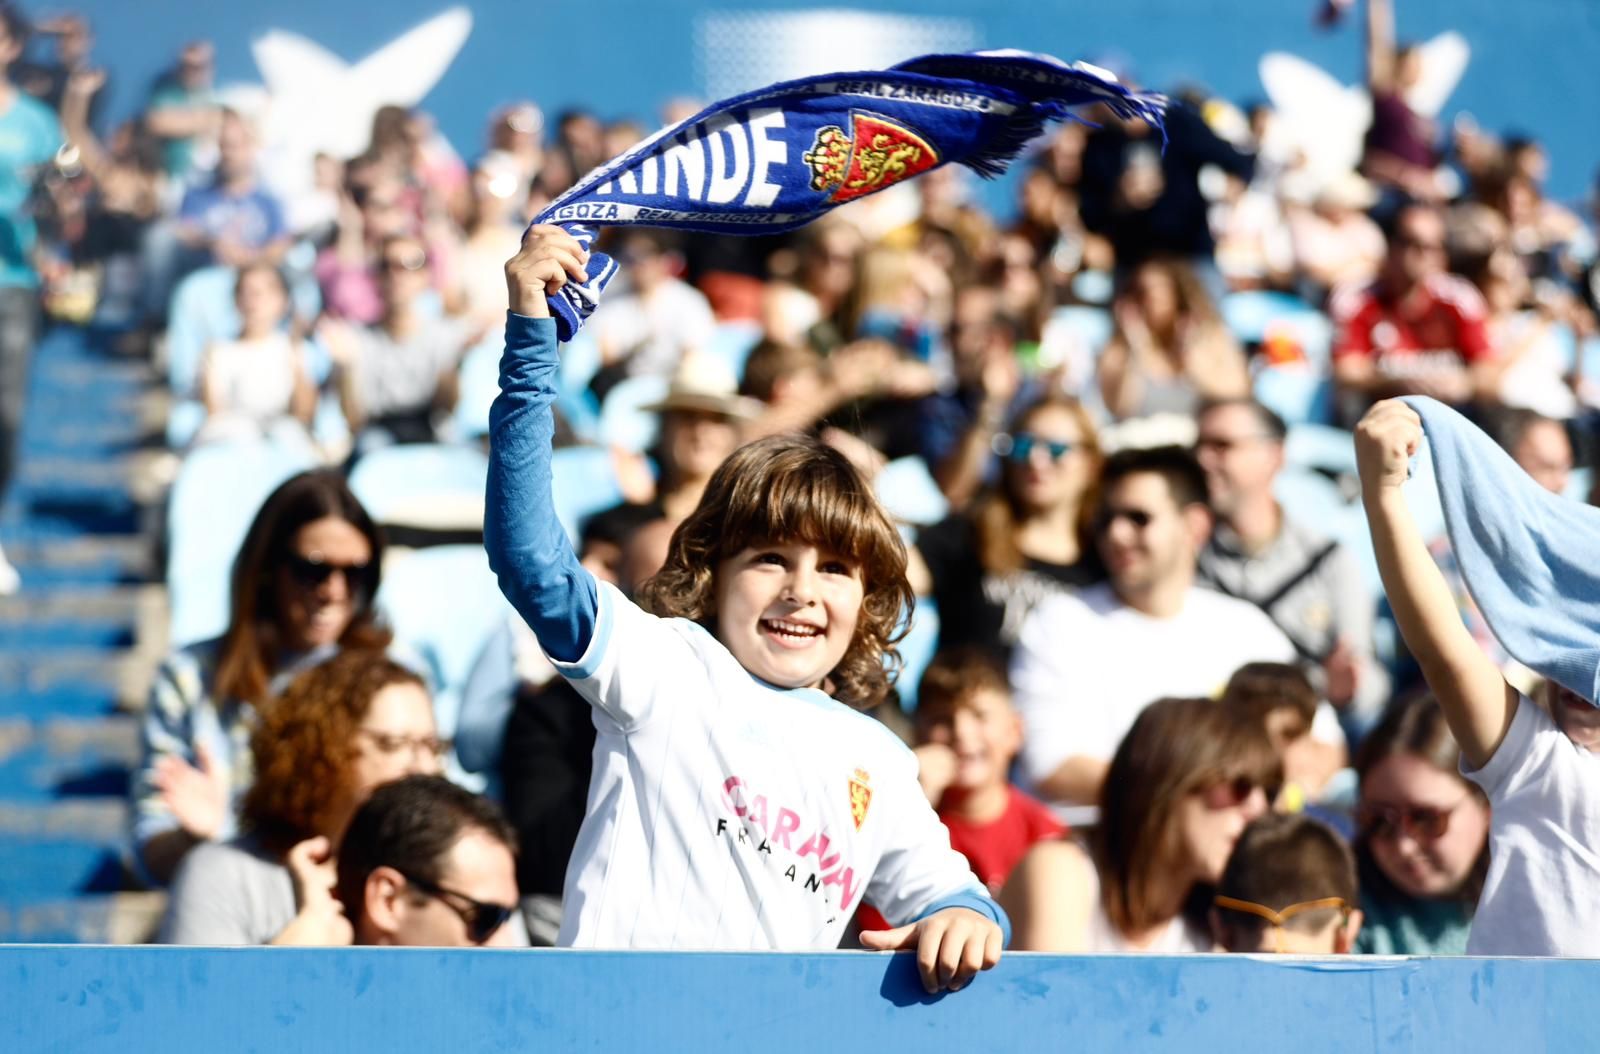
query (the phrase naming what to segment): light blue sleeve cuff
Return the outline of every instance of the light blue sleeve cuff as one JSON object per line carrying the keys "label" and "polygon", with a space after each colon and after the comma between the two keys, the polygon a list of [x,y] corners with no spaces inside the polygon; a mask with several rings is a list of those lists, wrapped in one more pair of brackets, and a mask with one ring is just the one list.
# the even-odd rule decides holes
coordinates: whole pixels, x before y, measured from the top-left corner
{"label": "light blue sleeve cuff", "polygon": [[1010,921],[1004,910],[990,897],[975,890],[968,890],[944,898],[930,905],[915,921],[920,921],[940,911],[952,908],[965,908],[981,914],[995,922],[1000,926],[1003,936],[1003,945],[1009,947],[1012,934]]}

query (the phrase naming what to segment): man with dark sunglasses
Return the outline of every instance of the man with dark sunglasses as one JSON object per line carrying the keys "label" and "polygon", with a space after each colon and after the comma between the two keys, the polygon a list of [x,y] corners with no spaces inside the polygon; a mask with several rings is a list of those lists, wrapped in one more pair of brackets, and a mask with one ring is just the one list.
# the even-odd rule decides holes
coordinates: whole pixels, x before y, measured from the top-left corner
{"label": "man with dark sunglasses", "polygon": [[337,894],[352,925],[355,944],[430,946],[439,947],[526,944],[526,937],[516,917],[518,897],[515,869],[516,834],[493,803],[436,776],[412,776],[379,787],[352,819],[339,849]]}

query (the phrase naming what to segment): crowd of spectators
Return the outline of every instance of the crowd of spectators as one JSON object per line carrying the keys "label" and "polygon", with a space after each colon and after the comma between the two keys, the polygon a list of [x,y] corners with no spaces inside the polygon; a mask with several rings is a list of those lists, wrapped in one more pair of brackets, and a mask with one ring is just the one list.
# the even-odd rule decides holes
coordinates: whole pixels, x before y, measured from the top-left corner
{"label": "crowd of spectators", "polygon": [[[1355,492],[1349,427],[1376,398],[1430,394],[1481,421],[1537,480],[1582,502],[1600,392],[1581,352],[1598,334],[1595,216],[1544,197],[1545,153],[1525,132],[1439,131],[1406,104],[1416,52],[1395,45],[1387,0],[1370,0],[1367,41],[1374,119],[1359,168],[1311,182],[1300,158],[1275,152],[1271,108],[1238,111],[1196,88],[1175,93],[1162,137],[1104,112],[1056,128],[1020,162],[1014,217],[990,213],[966,170],[942,168],[785,237],[735,239],[622,228],[604,236],[623,273],[563,365],[557,446],[595,451],[592,474],[561,477],[585,515],[572,526],[585,567],[631,596],[651,577],[716,467],[742,442],[781,431],[809,430],[846,454],[903,522],[925,644],[880,716],[917,751],[924,789],[977,874],[1012,912],[1018,948],[1061,951],[1461,952],[1487,862],[1488,802],[1458,771],[1459,748],[1387,624],[1361,536],[1335,527]],[[0,498],[11,469],[36,318],[109,327],[169,367],[172,456],[264,445],[295,450],[308,466],[265,499],[233,559],[227,622],[213,639],[176,642],[150,693],[134,790],[133,854],[141,880],[171,892],[160,940],[207,943],[552,943],[560,922],[563,877],[584,811],[595,735],[586,704],[554,671],[514,614],[479,635],[467,687],[448,685],[378,603],[384,577],[434,538],[370,513],[347,482],[366,460],[401,447],[481,448],[488,428],[474,352],[495,352],[508,299],[501,271],[529,218],[591,166],[637,142],[644,128],[575,109],[550,120],[529,100],[500,105],[462,159],[418,110],[379,109],[368,149],[349,159],[319,155],[293,190],[265,182],[259,113],[229,105],[213,86],[213,47],[188,44],[132,121],[108,128],[87,20],[69,15],[33,27],[0,8]],[[1438,525],[1430,539],[1473,631],[1510,677],[1520,677],[1471,606]],[[444,620],[482,621],[449,589],[429,598]],[[0,591],[20,585],[0,554]]]}

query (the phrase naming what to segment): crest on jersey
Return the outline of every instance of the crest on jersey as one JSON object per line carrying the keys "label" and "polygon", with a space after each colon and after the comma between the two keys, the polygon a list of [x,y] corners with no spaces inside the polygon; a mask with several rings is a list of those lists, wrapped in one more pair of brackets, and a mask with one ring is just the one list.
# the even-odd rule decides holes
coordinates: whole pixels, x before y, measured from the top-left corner
{"label": "crest on jersey", "polygon": [[851,815],[857,832],[861,829],[865,821],[872,797],[872,791],[869,785],[869,774],[864,770],[858,768],[854,772],[849,784]]}
{"label": "crest on jersey", "polygon": [[937,165],[940,159],[932,146],[920,136],[903,126],[876,115],[852,112],[850,133],[838,125],[824,126],[817,132],[811,149],[801,155],[812,171],[811,190],[832,192],[829,201],[841,203],[869,194],[915,176]]}

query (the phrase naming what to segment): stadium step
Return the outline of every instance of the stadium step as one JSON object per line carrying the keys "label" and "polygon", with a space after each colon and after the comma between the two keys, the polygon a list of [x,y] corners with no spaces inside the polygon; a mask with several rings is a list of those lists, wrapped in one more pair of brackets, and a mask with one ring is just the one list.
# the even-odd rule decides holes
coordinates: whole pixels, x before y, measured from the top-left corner
{"label": "stadium step", "polygon": [[120,714],[110,718],[31,720],[24,718],[0,718],[0,802],[40,804],[83,797],[109,797],[120,801],[128,791],[128,774],[139,756],[137,718]]}

